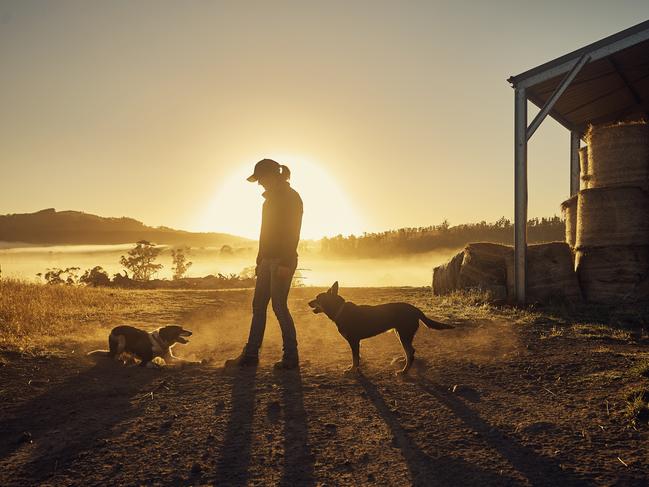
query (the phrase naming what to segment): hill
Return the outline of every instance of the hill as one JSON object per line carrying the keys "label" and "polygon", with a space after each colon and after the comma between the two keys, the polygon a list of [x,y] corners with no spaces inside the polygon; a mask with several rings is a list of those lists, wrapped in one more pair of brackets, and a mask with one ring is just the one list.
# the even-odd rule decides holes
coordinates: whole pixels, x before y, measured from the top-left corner
{"label": "hill", "polygon": [[130,243],[145,239],[157,244],[178,245],[185,245],[200,247],[240,244],[251,241],[245,238],[223,233],[198,233],[179,230],[166,227],[150,227],[135,219],[124,217],[116,218],[99,216],[77,211],[60,211],[50,208],[33,213],[0,215],[0,241],[50,245],[117,244]]}

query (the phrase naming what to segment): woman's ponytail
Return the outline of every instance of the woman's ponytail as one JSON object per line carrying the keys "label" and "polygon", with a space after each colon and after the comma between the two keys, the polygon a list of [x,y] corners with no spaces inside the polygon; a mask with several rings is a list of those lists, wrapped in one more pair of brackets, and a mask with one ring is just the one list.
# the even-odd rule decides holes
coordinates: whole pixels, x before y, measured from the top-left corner
{"label": "woman's ponytail", "polygon": [[280,165],[280,175],[284,180],[288,181],[290,178],[291,173],[289,169],[286,165]]}

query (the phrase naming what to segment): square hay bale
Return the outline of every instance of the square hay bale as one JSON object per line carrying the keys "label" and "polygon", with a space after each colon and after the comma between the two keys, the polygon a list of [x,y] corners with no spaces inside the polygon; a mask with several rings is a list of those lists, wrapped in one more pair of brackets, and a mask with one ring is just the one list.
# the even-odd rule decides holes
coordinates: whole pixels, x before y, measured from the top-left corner
{"label": "square hay bale", "polygon": [[464,250],[464,256],[458,278],[458,285],[461,289],[474,288],[478,288],[487,290],[491,287],[496,286],[506,286],[506,258],[509,254],[513,254],[513,248],[510,246],[492,243],[471,243],[466,246]]}
{"label": "square hay bale", "polygon": [[576,248],[606,247],[615,246],[649,245],[649,193],[637,187],[627,187],[593,188],[579,192],[577,205]]}
{"label": "square hay bale", "polygon": [[588,144],[587,166],[588,188],[600,188],[616,186],[635,186],[646,190],[649,189],[649,126],[643,119],[638,121],[622,122],[589,127],[586,137]]}
{"label": "square hay bale", "polygon": [[[564,242],[552,242],[540,244],[529,245],[527,251],[527,299],[528,303],[546,304],[552,302],[559,302],[578,303],[583,300],[574,264],[573,254],[569,245]],[[513,252],[507,259],[507,281],[508,295],[512,300],[515,295],[514,264],[514,257]]]}
{"label": "square hay bale", "polygon": [[578,277],[586,300],[595,303],[614,305],[628,302],[643,301],[648,298],[649,274],[649,246],[644,245],[640,246],[621,246],[581,248],[577,251],[576,266]]}
{"label": "square hay bale", "polygon": [[574,248],[576,244],[577,220],[577,213],[578,193],[573,196],[561,204],[561,210],[565,220],[565,238],[567,243]]}
{"label": "square hay bale", "polygon": [[477,289],[489,292],[494,300],[506,300],[506,275],[505,256],[512,251],[511,247],[499,244],[489,243],[471,243],[466,246],[463,251],[454,256],[449,262],[435,268],[433,274],[433,294],[440,295],[447,294],[456,290]]}
{"label": "square hay bale", "polygon": [[464,255],[464,251],[461,251],[450,259],[446,264],[443,264],[434,268],[433,273],[433,284],[432,286],[433,294],[438,295],[445,295],[458,289],[458,280],[460,268]]}

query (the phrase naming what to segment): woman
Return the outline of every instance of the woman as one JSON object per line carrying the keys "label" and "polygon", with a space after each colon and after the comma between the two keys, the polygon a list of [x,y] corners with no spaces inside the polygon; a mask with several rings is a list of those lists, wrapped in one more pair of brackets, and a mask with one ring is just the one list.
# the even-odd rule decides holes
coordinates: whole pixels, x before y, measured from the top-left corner
{"label": "woman", "polygon": [[255,164],[254,173],[247,180],[251,182],[257,182],[265,189],[259,245],[259,250],[256,262],[256,285],[252,304],[253,314],[248,342],[239,357],[227,361],[225,366],[256,366],[259,362],[258,356],[266,325],[266,315],[268,303],[272,300],[272,307],[280,325],[283,341],[283,356],[281,361],[275,364],[276,369],[293,369],[299,366],[295,326],[287,305],[287,299],[293,275],[297,266],[297,249],[302,221],[303,203],[298,193],[289,186],[290,169],[270,159],[264,159]]}

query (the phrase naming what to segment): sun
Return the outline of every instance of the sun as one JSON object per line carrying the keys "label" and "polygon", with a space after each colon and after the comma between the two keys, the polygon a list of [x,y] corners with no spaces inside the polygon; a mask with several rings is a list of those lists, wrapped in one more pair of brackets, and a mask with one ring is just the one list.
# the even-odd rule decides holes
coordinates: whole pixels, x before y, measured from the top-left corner
{"label": "sun", "polygon": [[[301,235],[301,239],[318,239],[324,236],[359,234],[364,228],[363,220],[355,206],[342,187],[321,165],[301,156],[291,156],[273,155],[272,158],[289,167],[291,171],[290,185],[299,192],[304,204],[304,211]],[[250,183],[245,180],[252,172],[256,159],[249,164],[240,166],[218,185],[213,198],[207,206],[196,226],[203,231],[213,231],[229,233],[253,239],[258,239],[261,220],[262,193],[263,189],[257,184]]]}

